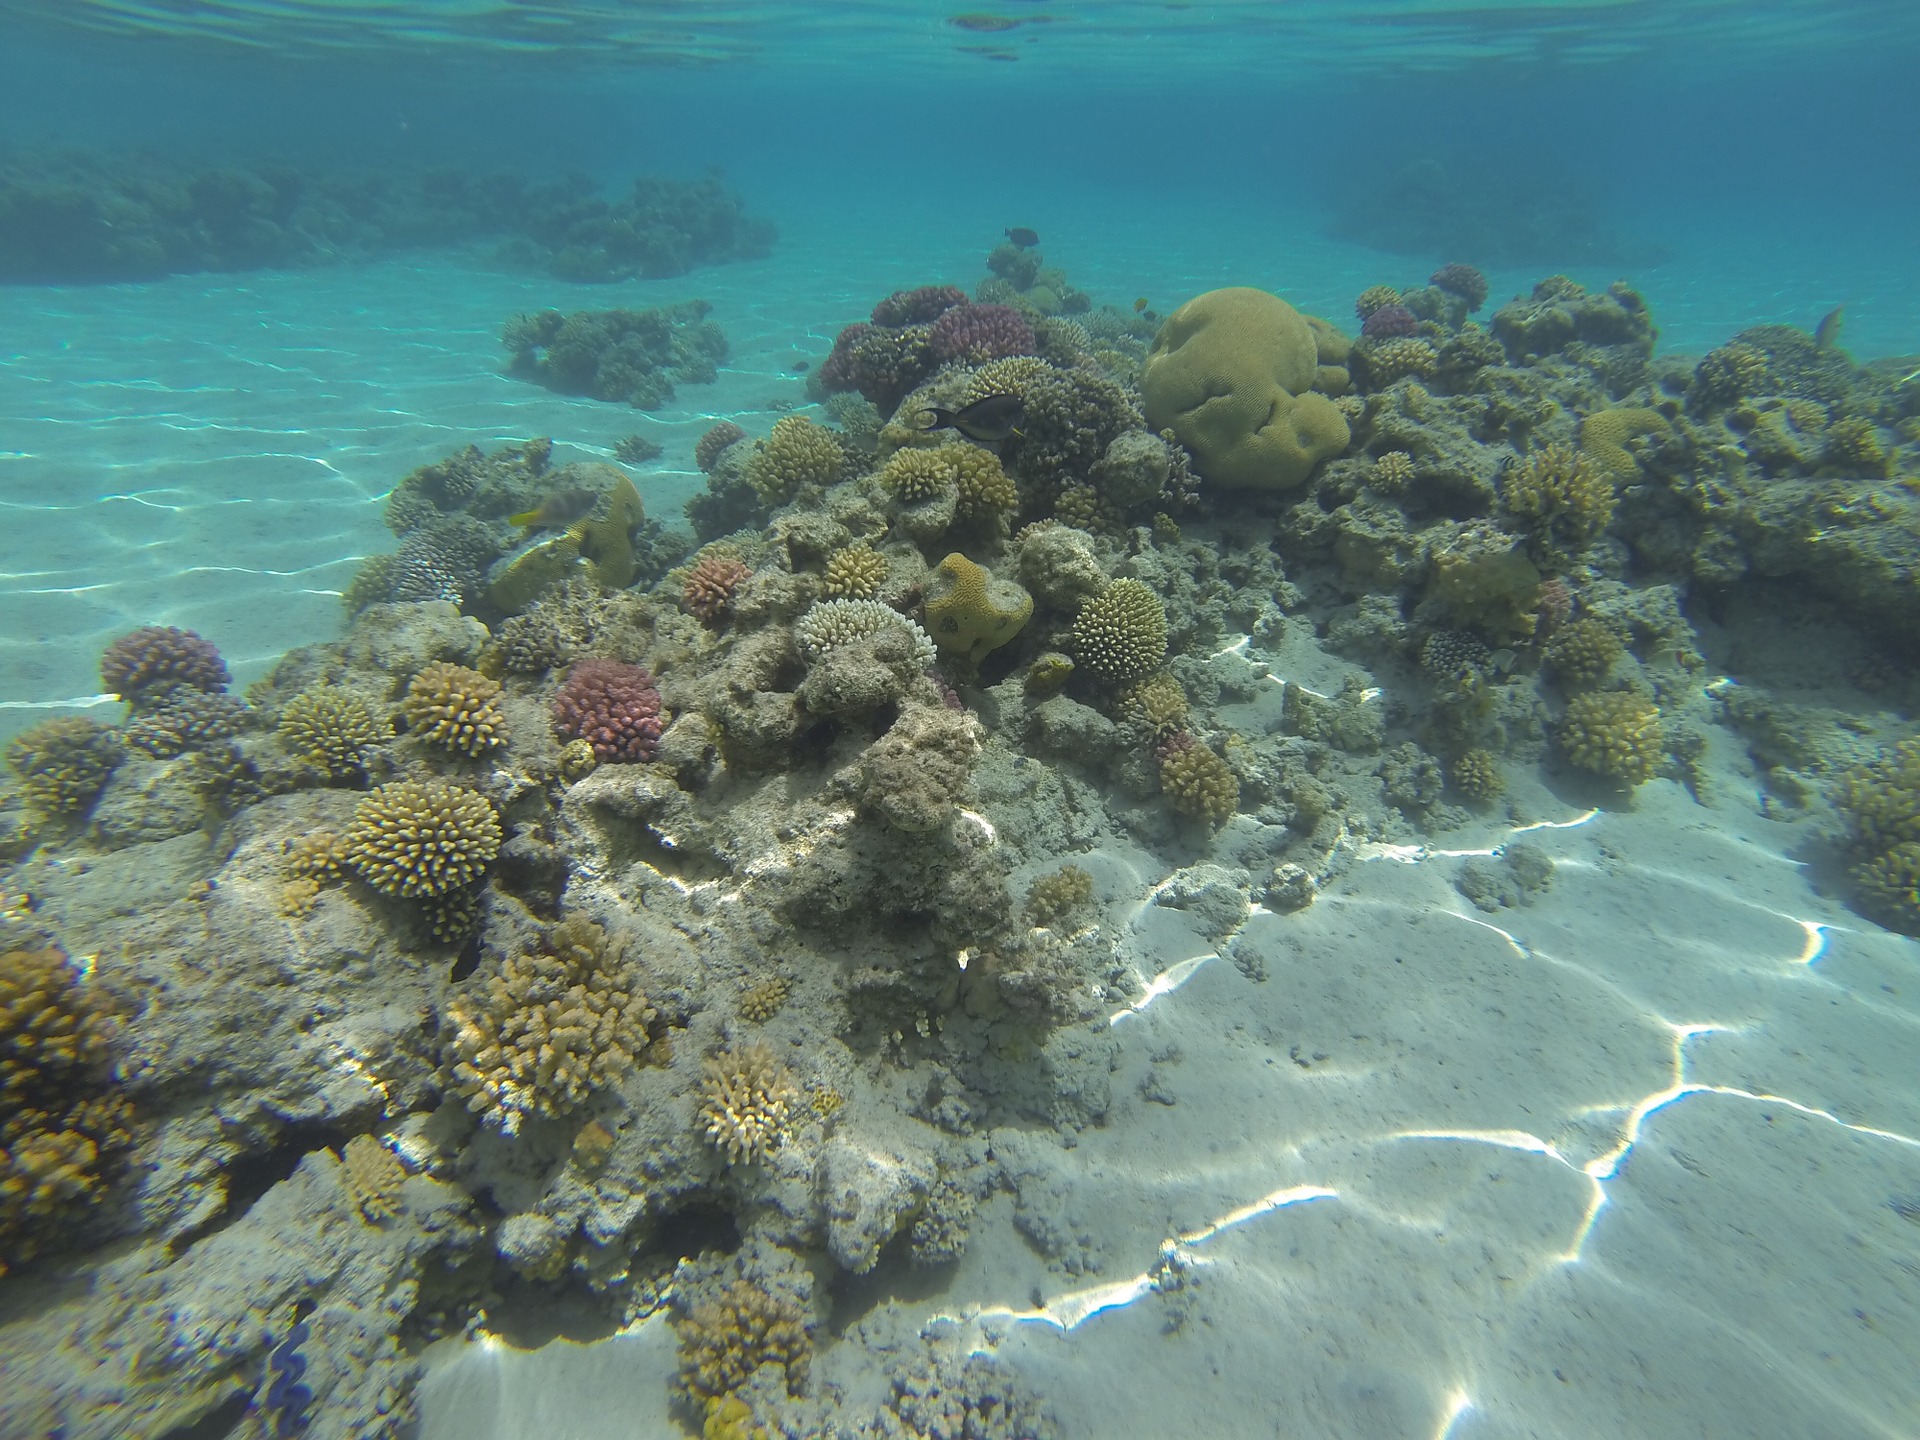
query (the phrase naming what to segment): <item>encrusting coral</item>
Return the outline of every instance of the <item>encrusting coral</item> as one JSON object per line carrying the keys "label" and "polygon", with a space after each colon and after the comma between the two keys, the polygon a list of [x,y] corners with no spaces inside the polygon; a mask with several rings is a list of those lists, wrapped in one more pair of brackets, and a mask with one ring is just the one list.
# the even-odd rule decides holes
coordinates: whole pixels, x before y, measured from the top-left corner
{"label": "encrusting coral", "polygon": [[86,810],[104,789],[121,756],[121,748],[112,731],[80,716],[60,716],[41,721],[13,738],[6,749],[6,762],[17,778],[28,821],[33,825],[62,822]]}
{"label": "encrusting coral", "polygon": [[588,741],[601,762],[631,762],[652,759],[664,728],[660,693],[645,667],[612,660],[589,658],[575,663],[553,701],[552,710],[556,731],[563,737]]}
{"label": "encrusting coral", "polygon": [[420,670],[409,685],[402,707],[410,732],[429,745],[475,757],[507,743],[505,718],[495,703],[502,690],[499,683],[470,668],[438,660]]}
{"label": "encrusting coral", "polygon": [[786,1392],[797,1395],[805,1388],[813,1350],[804,1311],[794,1299],[744,1281],[735,1281],[717,1296],[697,1302],[675,1326],[680,1358],[680,1384],[690,1397],[700,1402],[719,1401],[745,1386],[764,1365],[780,1367]]}
{"label": "encrusting coral", "polygon": [[359,874],[382,893],[409,898],[442,897],[479,881],[499,851],[502,829],[492,803],[472,789],[434,782],[400,781],[380,787],[358,803],[342,848],[342,857]]}
{"label": "encrusting coral", "polygon": [[743,477],[765,503],[780,503],[790,498],[804,485],[831,485],[839,476],[845,455],[831,432],[800,416],[787,416],[776,422],[772,432],[748,460]]}
{"label": "encrusting coral", "polygon": [[335,778],[351,778],[363,770],[366,751],[390,738],[390,726],[358,693],[333,686],[320,686],[297,693],[282,709],[277,729],[288,751]]}
{"label": "encrusting coral", "polygon": [[1653,777],[1664,751],[1659,711],[1651,700],[1633,691],[1587,692],[1569,700],[1559,739],[1569,759],[1581,768],[1636,786]]}
{"label": "encrusting coral", "polygon": [[703,1137],[733,1164],[757,1164],[788,1138],[801,1096],[788,1071],[766,1044],[753,1042],[726,1049],[705,1060],[697,1120]]}
{"label": "encrusting coral", "polygon": [[1107,681],[1118,684],[1141,678],[1158,668],[1166,657],[1168,636],[1165,608],[1153,590],[1137,579],[1123,578],[1114,581],[1082,606],[1072,625],[1073,648],[1079,665]]}
{"label": "encrusting coral", "polygon": [[941,651],[962,655],[974,662],[1013,639],[1025,625],[1034,610],[1032,596],[1016,583],[999,579],[961,553],[946,555],[927,581],[924,602],[928,631]]}
{"label": "encrusting coral", "polygon": [[445,1060],[455,1089],[472,1109],[513,1134],[528,1115],[561,1115],[581,1105],[595,1089],[613,1085],[638,1063],[649,1043],[648,1026],[656,1017],[619,949],[596,922],[572,916],[551,929],[540,948],[509,957],[477,993],[463,993],[448,1006],[452,1029]]}

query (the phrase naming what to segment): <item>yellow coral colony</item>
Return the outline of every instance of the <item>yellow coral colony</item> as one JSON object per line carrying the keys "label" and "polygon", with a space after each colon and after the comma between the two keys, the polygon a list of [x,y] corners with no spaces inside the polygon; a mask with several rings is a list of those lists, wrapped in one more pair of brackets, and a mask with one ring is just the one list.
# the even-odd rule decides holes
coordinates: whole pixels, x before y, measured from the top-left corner
{"label": "yellow coral colony", "polygon": [[357,805],[343,848],[343,857],[361,876],[383,893],[410,898],[438,897],[476,882],[497,854],[502,839],[499,819],[490,801],[473,790],[443,784],[403,781],[379,787]]}
{"label": "yellow coral colony", "polygon": [[1640,407],[1618,407],[1597,412],[1583,420],[1580,430],[1580,448],[1617,484],[1624,484],[1638,477],[1641,468],[1627,447],[1628,439],[1646,435],[1669,436],[1672,428],[1657,411]]}
{"label": "yellow coral colony", "polygon": [[1072,638],[1078,662],[1095,675],[1118,685],[1141,678],[1158,668],[1166,656],[1168,633],[1165,610],[1158,596],[1139,579],[1123,578],[1114,581],[1083,605],[1072,626]]}
{"label": "yellow coral colony", "polygon": [[414,676],[402,705],[410,732],[429,745],[476,757],[506,743],[505,719],[495,703],[503,687],[475,670],[446,662],[432,662]]}
{"label": "yellow coral colony", "polygon": [[1033,612],[1032,596],[1017,584],[996,578],[961,553],[946,555],[927,582],[924,604],[928,630],[939,650],[963,656],[976,663],[1019,633]]}
{"label": "yellow coral colony", "polygon": [[1560,738],[1569,759],[1580,768],[1623,781],[1632,787],[1652,778],[1664,751],[1659,711],[1652,701],[1637,693],[1623,692],[1587,692],[1569,700]]}
{"label": "yellow coral colony", "polygon": [[699,1110],[700,1127],[705,1138],[735,1164],[757,1163],[786,1140],[800,1095],[787,1070],[764,1043],[753,1042],[723,1051],[706,1061]]}

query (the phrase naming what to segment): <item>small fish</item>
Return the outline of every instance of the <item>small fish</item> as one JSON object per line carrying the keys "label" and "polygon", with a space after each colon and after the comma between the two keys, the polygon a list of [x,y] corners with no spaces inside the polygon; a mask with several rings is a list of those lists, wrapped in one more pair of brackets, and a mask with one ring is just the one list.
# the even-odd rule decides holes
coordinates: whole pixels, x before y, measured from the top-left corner
{"label": "small fish", "polygon": [[810,361],[803,359],[795,362],[790,366],[790,370],[794,373],[806,373],[810,368]]}
{"label": "small fish", "polygon": [[510,515],[507,520],[510,524],[532,528],[566,528],[588,515],[596,506],[600,498],[598,492],[582,489],[571,489],[551,496],[537,509]]}
{"label": "small fish", "polygon": [[1150,302],[1146,296],[1136,297],[1136,299],[1133,303],[1133,308],[1136,313],[1142,313],[1146,311]]}
{"label": "small fish", "polygon": [[1816,344],[1819,349],[1826,350],[1836,348],[1841,331],[1844,325],[1846,305],[1843,303],[1824,316],[1819,322],[1814,333]]}
{"label": "small fish", "polygon": [[1029,249],[1039,244],[1040,237],[1034,230],[1024,227],[1011,227],[1004,232],[1009,242],[1021,249]]}
{"label": "small fish", "polygon": [[991,443],[1023,434],[1018,427],[1024,418],[1024,401],[1019,395],[994,393],[954,412],[940,407],[927,407],[921,413],[932,418],[923,428],[930,430],[952,428],[974,440]]}

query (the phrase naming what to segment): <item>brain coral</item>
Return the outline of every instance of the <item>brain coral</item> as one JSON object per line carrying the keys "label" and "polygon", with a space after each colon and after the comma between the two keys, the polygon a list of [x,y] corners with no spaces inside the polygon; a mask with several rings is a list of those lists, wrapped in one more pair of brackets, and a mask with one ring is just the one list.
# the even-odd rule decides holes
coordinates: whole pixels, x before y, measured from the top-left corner
{"label": "brain coral", "polygon": [[582,1104],[593,1090],[615,1084],[633,1068],[649,1044],[647,1027],[655,1017],[616,944],[610,945],[602,926],[574,916],[553,927],[539,949],[509,957],[478,994],[462,993],[448,1006],[452,1029],[446,1060],[455,1087],[473,1111],[497,1122],[505,1133],[514,1133],[527,1115],[560,1115]]}
{"label": "brain coral", "polygon": [[749,1382],[763,1365],[780,1367],[788,1394],[798,1394],[806,1385],[812,1350],[804,1313],[796,1301],[744,1281],[735,1281],[716,1297],[695,1304],[688,1315],[676,1325],[683,1389],[698,1402],[719,1402]]}
{"label": "brain coral", "polygon": [[475,883],[498,853],[502,831],[493,805],[482,795],[464,787],[428,782],[402,781],[380,787],[358,803],[342,849],[343,858],[375,888],[387,894],[413,898],[437,898]]}
{"label": "brain coral", "polygon": [[41,721],[10,740],[6,750],[7,765],[17,777],[28,820],[33,824],[64,819],[86,810],[104,788],[122,754],[113,732],[79,716],[63,716]]}
{"label": "brain coral", "polygon": [[764,1043],[755,1042],[729,1048],[707,1059],[700,1091],[699,1118],[700,1130],[708,1142],[723,1152],[732,1164],[757,1163],[785,1141],[798,1108],[799,1092],[787,1070]]}
{"label": "brain coral", "polygon": [[661,697],[648,671],[640,666],[606,659],[588,658],[575,663],[553,701],[554,726],[563,738],[587,740],[600,761],[644,761],[652,758],[664,727],[661,715]]}
{"label": "brain coral", "polygon": [[507,743],[505,719],[495,702],[502,689],[499,683],[474,670],[440,660],[427,665],[414,676],[402,704],[410,732],[428,744],[476,757]]}
{"label": "brain coral", "polygon": [[208,691],[224,691],[231,678],[215,647],[193,631],[170,626],[145,626],[114,641],[103,654],[100,667],[104,689],[130,702],[138,702],[143,693],[162,687],[181,685]]}
{"label": "brain coral", "polygon": [[297,693],[283,708],[277,729],[288,750],[335,778],[349,778],[361,772],[366,750],[388,739],[389,727],[357,693],[330,686],[321,686]]}
{"label": "brain coral", "polygon": [[786,416],[776,423],[769,438],[757,449],[744,467],[744,477],[763,501],[777,504],[791,497],[802,485],[830,485],[838,478],[844,459],[842,450],[830,431],[800,416]]}
{"label": "brain coral", "polygon": [[929,336],[929,344],[935,357],[943,361],[959,360],[971,364],[979,364],[999,358],[1033,353],[1036,339],[1026,319],[1010,306],[991,304],[966,304],[948,309],[934,321]]}
{"label": "brain coral", "polygon": [[1651,700],[1635,692],[1588,692],[1571,698],[1560,733],[1561,744],[1571,761],[1581,768],[1637,786],[1652,777],[1662,756],[1663,739],[1658,709]]}
{"label": "brain coral", "polygon": [[961,553],[952,553],[943,559],[927,583],[924,602],[928,630],[940,650],[963,655],[976,663],[988,653],[1016,637],[1033,612],[1032,596],[1016,583],[997,579]]}
{"label": "brain coral", "polygon": [[1073,645],[1080,664],[1096,675],[1119,685],[1143,677],[1159,667],[1166,655],[1168,634],[1165,610],[1158,596],[1147,586],[1134,578],[1117,579],[1083,605],[1072,626]]}
{"label": "brain coral", "polygon": [[1195,457],[1198,470],[1207,481],[1227,488],[1286,489],[1302,484],[1316,464],[1344,450],[1351,439],[1346,419],[1328,398],[1311,392],[1319,368],[1319,346],[1308,320],[1280,298],[1256,289],[1237,287],[1208,292],[1185,303],[1164,321],[1150,352],[1141,386],[1147,422],[1154,431],[1169,429]]}

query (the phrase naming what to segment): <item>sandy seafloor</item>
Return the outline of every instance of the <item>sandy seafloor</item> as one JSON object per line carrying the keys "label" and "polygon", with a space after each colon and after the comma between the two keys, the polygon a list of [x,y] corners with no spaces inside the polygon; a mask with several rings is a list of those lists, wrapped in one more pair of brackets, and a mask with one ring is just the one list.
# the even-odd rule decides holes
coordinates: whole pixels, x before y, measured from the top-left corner
{"label": "sandy seafloor", "polygon": [[[1044,1173],[1081,1274],[1048,1267],[1013,1227],[1009,1196],[994,1199],[946,1288],[877,1293],[841,1343],[880,1343],[947,1315],[1016,1364],[1072,1436],[1902,1436],[1920,1427],[1920,1178],[1920,948],[1851,916],[1801,864],[1808,830],[1765,817],[1738,737],[1711,730],[1700,797],[1663,778],[1612,810],[1607,792],[1515,774],[1508,820],[1368,853],[1302,913],[1248,915],[1227,948],[1195,912],[1150,903],[1167,872],[1121,840],[1084,858],[1153,998],[1125,1016],[1107,1123],[1074,1136],[995,1134],[1014,1167]],[[459,447],[550,434],[575,457],[638,429],[667,448],[636,475],[653,514],[672,517],[697,486],[691,442],[718,415],[763,434],[844,325],[898,285],[976,279],[1001,217],[958,224],[951,203],[908,209],[785,214],[773,257],[652,284],[581,288],[435,256],[297,273],[178,278],[154,285],[0,293],[0,503],[7,510],[0,696],[7,731],[94,693],[100,646],[139,623],[185,624],[217,641],[244,684],[287,647],[336,635],[341,590],[360,556],[391,545],[378,500],[410,468]],[[1162,308],[1219,283],[1258,283],[1342,322],[1365,283],[1420,281],[1429,267],[1293,232],[1275,215],[1186,216],[1173,254],[1162,231],[1081,214],[1003,217],[1042,229],[1049,259],[1103,302],[1145,294]],[[665,1435],[673,1340],[657,1317],[626,1337],[524,1355],[492,1344],[443,1351],[422,1395],[428,1440]],[[1856,306],[1856,354],[1885,353],[1920,331],[1911,290],[1891,307],[1906,251],[1865,232],[1794,267],[1765,235],[1732,247],[1705,233],[1665,265],[1634,274],[1670,349],[1701,351],[1759,320],[1810,323],[1840,298]],[[556,396],[500,375],[499,322],[520,308],[643,305],[707,297],[734,350],[722,379],[653,416]],[[1483,916],[1451,886],[1462,858],[1510,839],[1515,824],[1559,862],[1553,886],[1529,907]],[[1769,664],[1815,691],[1836,682],[1844,659],[1825,638],[1747,635],[1708,644],[1767,647]],[[1342,665],[1305,646],[1241,662],[1324,688]],[[1539,276],[1495,273],[1495,304]],[[1169,1262],[1187,1284],[1146,1285]]]}

